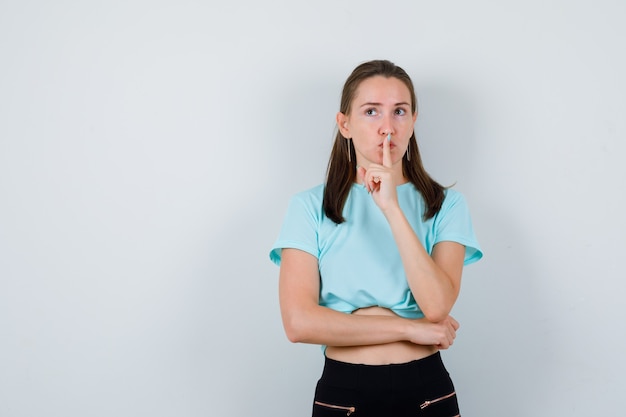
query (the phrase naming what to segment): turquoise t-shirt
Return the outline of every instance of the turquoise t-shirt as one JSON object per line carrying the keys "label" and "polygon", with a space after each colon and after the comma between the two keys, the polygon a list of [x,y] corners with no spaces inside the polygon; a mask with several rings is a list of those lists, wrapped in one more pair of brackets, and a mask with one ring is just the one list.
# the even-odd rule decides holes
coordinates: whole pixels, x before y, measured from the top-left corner
{"label": "turquoise t-shirt", "polygon": [[[406,318],[422,318],[423,314],[410,290],[397,246],[388,223],[372,197],[362,185],[353,184],[343,210],[345,222],[338,225],[325,216],[322,205],[324,186],[320,185],[292,197],[278,238],[270,253],[271,260],[280,266],[282,248],[295,248],[309,253],[318,259],[321,282],[319,304],[341,312],[350,313],[357,309],[373,306],[385,307]],[[454,241],[466,246],[464,265],[475,262],[483,256],[473,230],[469,211],[463,195],[451,189],[445,190],[445,198],[439,213],[428,221],[423,221],[425,206],[422,196],[410,182],[396,187],[400,206],[416,234],[428,253],[432,253],[433,246],[442,241]]]}

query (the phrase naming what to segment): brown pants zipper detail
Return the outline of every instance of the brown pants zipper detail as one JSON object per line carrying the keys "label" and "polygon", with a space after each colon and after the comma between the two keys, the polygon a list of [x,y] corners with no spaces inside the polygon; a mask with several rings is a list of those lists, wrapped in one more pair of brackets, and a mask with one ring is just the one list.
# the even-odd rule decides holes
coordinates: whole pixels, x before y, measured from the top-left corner
{"label": "brown pants zipper detail", "polygon": [[446,395],[432,400],[428,400],[421,404],[420,407],[422,410],[437,402],[450,398],[456,395],[455,391],[451,393]]}
{"label": "brown pants zipper detail", "polygon": [[346,416],[349,416],[356,411],[355,407],[339,406],[325,403],[318,401],[314,401],[314,404],[324,407],[332,408],[334,409],[343,410],[347,412]]}

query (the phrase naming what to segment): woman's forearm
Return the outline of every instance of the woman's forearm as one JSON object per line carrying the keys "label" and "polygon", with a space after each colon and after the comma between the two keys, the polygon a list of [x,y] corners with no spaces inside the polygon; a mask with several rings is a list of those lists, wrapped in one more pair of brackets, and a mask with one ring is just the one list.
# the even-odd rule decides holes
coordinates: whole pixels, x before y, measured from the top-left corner
{"label": "woman's forearm", "polygon": [[353,315],[340,312],[318,305],[312,305],[307,307],[302,307],[283,313],[283,322],[288,339],[293,342],[308,343],[335,346],[357,346],[383,344],[406,340],[410,338],[412,324],[410,320],[399,317],[378,315]]}
{"label": "woman's forearm", "polygon": [[446,271],[427,253],[399,206],[394,206],[386,211],[385,215],[388,221],[398,247],[409,286],[418,304],[428,320],[432,322],[438,322],[445,319],[449,314],[457,298],[459,290],[464,248],[460,244],[447,245],[445,257],[442,261],[445,265]]}
{"label": "woman's forearm", "polygon": [[342,313],[322,306],[312,306],[307,308],[299,309],[289,314],[283,313],[283,319],[285,330],[290,341],[296,343],[307,343],[334,346],[360,346],[384,344],[402,341],[406,341],[421,345],[434,345],[444,349],[450,346],[456,336],[456,331],[460,325],[450,316],[437,323],[432,323],[425,318],[421,319],[407,319],[396,316],[378,315],[359,315]]}

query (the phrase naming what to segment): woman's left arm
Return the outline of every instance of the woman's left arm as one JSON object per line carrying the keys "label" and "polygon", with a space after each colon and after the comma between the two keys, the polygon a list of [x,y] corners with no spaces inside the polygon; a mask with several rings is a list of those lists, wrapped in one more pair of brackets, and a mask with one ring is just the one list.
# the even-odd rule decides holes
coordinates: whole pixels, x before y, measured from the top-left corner
{"label": "woman's left arm", "polygon": [[427,252],[408,221],[399,205],[393,175],[394,169],[391,158],[390,145],[388,141],[383,142],[383,165],[372,164],[367,170],[359,168],[358,175],[389,223],[400,254],[409,286],[416,300],[427,320],[434,323],[440,322],[448,316],[459,294],[461,278],[465,254],[465,247],[461,244],[451,241],[443,241],[434,245],[431,257]]}

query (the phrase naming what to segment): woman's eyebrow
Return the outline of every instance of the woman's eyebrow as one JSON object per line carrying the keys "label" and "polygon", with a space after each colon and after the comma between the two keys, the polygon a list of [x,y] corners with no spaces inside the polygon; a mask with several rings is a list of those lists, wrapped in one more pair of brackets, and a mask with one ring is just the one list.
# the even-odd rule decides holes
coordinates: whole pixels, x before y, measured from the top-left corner
{"label": "woman's eyebrow", "polygon": [[[381,106],[382,104],[383,103],[375,102],[367,102],[363,104],[359,107],[372,106]],[[398,103],[397,103],[393,106],[410,106],[410,104],[406,102],[400,102]]]}

